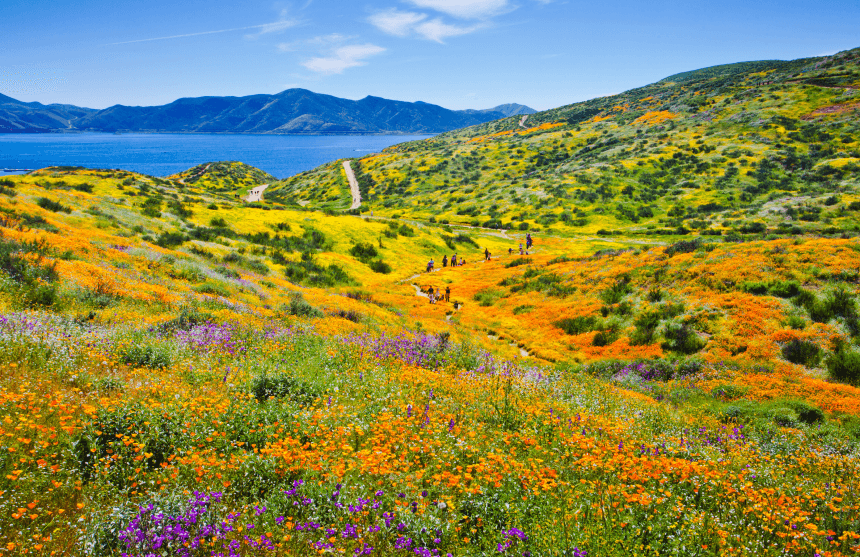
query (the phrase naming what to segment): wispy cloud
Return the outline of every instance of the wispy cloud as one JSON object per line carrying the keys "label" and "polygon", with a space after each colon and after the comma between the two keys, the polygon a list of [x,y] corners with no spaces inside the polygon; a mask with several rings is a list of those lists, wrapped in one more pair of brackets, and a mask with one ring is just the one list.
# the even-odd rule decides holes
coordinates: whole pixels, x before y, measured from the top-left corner
{"label": "wispy cloud", "polygon": [[330,47],[334,45],[342,44],[357,37],[353,36],[336,33],[326,35],[322,35],[307,39],[297,41],[281,43],[276,46],[279,52],[292,52],[312,49],[317,51],[322,47]]}
{"label": "wispy cloud", "polygon": [[444,43],[444,39],[451,37],[463,35],[479,30],[484,25],[475,25],[466,27],[447,24],[438,18],[433,20],[425,22],[415,26],[415,31],[426,39],[432,40],[440,43]]}
{"label": "wispy cloud", "polygon": [[507,0],[408,0],[409,3],[421,8],[426,8],[441,12],[458,18],[467,19],[483,19],[500,13],[508,8],[508,4]]}
{"label": "wispy cloud", "polygon": [[369,22],[382,31],[395,36],[404,37],[408,35],[413,29],[415,25],[426,19],[426,14],[414,12],[405,12],[394,9],[390,9],[370,16]]}
{"label": "wispy cloud", "polygon": [[366,65],[365,59],[383,52],[387,49],[371,44],[366,44],[350,45],[337,48],[328,56],[312,58],[302,63],[304,67],[314,72],[326,75],[339,74],[349,68],[353,67]]}
{"label": "wispy cloud", "polygon": [[257,33],[245,36],[252,37],[284,30],[291,27],[298,25],[299,21],[289,20],[282,20],[280,21],[258,25],[191,33],[168,36],[156,37],[109,43],[108,46],[147,42],[200,36],[256,29],[260,30]]}
{"label": "wispy cloud", "polygon": [[438,42],[443,43],[446,38],[463,35],[473,32],[485,27],[484,23],[468,26],[455,25],[446,23],[440,18],[429,20],[427,15],[419,12],[401,11],[393,9],[374,14],[368,18],[369,22],[382,31],[388,34],[400,37],[415,35]]}

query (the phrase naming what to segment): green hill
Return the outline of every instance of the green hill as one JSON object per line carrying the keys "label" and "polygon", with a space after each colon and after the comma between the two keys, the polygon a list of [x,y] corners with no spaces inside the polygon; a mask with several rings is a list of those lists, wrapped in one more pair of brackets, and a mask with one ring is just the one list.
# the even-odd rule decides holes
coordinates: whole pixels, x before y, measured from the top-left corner
{"label": "green hill", "polygon": [[[374,210],[375,214],[498,228],[548,230],[556,234],[652,234],[700,231],[703,235],[767,230],[833,232],[850,225],[849,215],[860,208],[857,190],[860,160],[860,90],[860,48],[829,56],[791,61],[744,62],[677,74],[645,87],[529,115],[523,124],[519,115],[442,134],[426,140],[401,144],[351,162],[362,189],[362,211]],[[312,208],[345,209],[350,201],[341,164],[331,164],[277,183],[266,193],[286,202],[298,201]]]}
{"label": "green hill", "polygon": [[169,177],[184,184],[195,186],[212,191],[224,193],[235,193],[243,196],[248,190],[258,185],[276,182],[277,178],[255,167],[236,161],[223,161],[200,164],[190,169]]}

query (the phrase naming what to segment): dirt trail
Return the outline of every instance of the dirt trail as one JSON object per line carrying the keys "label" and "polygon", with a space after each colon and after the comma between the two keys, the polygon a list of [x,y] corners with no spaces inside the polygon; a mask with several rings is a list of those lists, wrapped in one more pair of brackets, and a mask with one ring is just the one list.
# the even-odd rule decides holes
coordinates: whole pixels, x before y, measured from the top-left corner
{"label": "dirt trail", "polygon": [[523,115],[519,123],[519,126],[525,129],[526,129],[525,123],[528,117],[528,115]]}
{"label": "dirt trail", "polygon": [[361,198],[359,186],[352,169],[349,160],[343,162],[343,166],[349,183],[352,197],[352,203],[350,210],[357,209],[361,204]]}
{"label": "dirt trail", "polygon": [[263,196],[263,192],[265,191],[269,184],[262,184],[250,190],[248,194],[245,199],[246,202],[254,202],[261,201]]}
{"label": "dirt trail", "polygon": [[[189,178],[189,179],[193,179],[198,177],[207,171],[208,169],[211,165],[211,163],[208,163],[202,170],[196,174],[190,177]],[[179,179],[178,182],[184,185],[187,185],[184,180],[185,179]]]}

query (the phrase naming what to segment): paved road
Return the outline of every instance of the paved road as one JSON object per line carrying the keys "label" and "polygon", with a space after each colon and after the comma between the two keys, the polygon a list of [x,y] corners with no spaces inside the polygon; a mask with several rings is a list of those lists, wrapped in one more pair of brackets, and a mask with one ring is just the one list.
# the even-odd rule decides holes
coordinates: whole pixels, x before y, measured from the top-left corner
{"label": "paved road", "polygon": [[352,203],[350,210],[358,209],[361,204],[361,197],[359,187],[353,171],[350,165],[350,161],[343,161],[343,166],[347,176],[352,196]]}
{"label": "paved road", "polygon": [[246,202],[253,202],[262,201],[263,193],[269,184],[262,184],[250,190],[248,194],[245,199]]}

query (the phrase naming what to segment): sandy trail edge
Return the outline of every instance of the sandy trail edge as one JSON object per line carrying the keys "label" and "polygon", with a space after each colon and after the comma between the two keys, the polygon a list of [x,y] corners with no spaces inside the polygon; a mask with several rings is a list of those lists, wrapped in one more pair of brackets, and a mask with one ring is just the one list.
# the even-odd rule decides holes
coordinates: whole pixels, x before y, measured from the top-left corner
{"label": "sandy trail edge", "polygon": [[353,171],[351,168],[350,161],[343,161],[343,167],[345,171],[351,191],[352,199],[352,203],[350,210],[357,209],[361,204],[361,197],[359,187]]}

